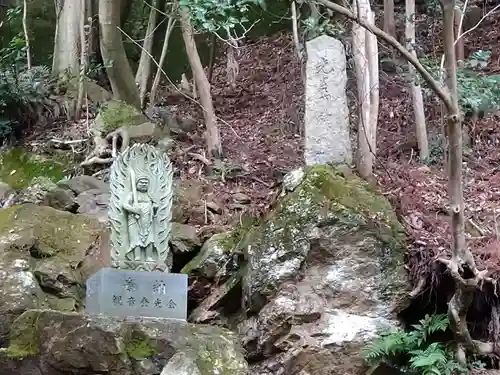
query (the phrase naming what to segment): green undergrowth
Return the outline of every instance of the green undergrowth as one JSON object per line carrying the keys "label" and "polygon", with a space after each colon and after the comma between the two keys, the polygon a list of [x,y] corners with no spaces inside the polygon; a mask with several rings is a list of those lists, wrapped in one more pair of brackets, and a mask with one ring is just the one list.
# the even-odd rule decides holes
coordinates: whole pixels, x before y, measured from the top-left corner
{"label": "green undergrowth", "polygon": [[38,322],[40,315],[40,311],[34,310],[33,311],[27,312],[17,318],[12,327],[9,340],[9,345],[7,349],[7,357],[14,359],[21,359],[39,355],[39,342],[40,344]]}
{"label": "green undergrowth", "polygon": [[33,180],[37,177],[45,177],[55,182],[64,178],[65,172],[65,167],[63,163],[56,160],[46,158],[42,156],[28,152],[21,148],[15,148],[0,154],[0,180],[6,183],[14,189],[23,189],[30,185]]}
{"label": "green undergrowth", "polygon": [[455,346],[453,342],[445,343],[438,341],[438,337],[449,329],[449,321],[446,314],[427,315],[416,324],[411,326],[411,330],[407,331],[397,328],[381,332],[377,338],[364,348],[364,357],[367,363],[371,367],[369,373],[373,373],[380,365],[384,364],[397,369],[406,374],[415,375],[447,375],[466,374],[470,371],[458,363],[455,358]]}
{"label": "green undergrowth", "polygon": [[150,339],[143,334],[137,332],[133,332],[129,340],[126,341],[125,347],[125,351],[129,357],[136,360],[140,360],[150,358],[157,354],[157,349],[156,345],[153,340]]}

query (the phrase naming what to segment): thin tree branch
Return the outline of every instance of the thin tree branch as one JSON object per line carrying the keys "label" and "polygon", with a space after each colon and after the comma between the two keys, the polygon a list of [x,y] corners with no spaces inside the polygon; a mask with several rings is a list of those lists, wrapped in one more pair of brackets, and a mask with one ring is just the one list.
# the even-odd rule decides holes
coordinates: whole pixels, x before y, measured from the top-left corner
{"label": "thin tree branch", "polygon": [[298,21],[297,15],[296,4],[295,0],[292,0],[291,7],[292,17],[292,21],[293,37],[297,55],[300,62],[302,61],[302,52],[300,47],[300,43],[298,35],[298,29],[297,25]]}
{"label": "thin tree branch", "polygon": [[28,70],[31,70],[32,66],[31,58],[30,43],[28,32],[27,21],[27,14],[28,10],[27,5],[27,0],[23,0],[23,12],[22,23],[26,46],[26,50],[27,64]]}
{"label": "thin tree branch", "polygon": [[450,95],[445,90],[432,76],[426,68],[420,63],[418,59],[414,58],[410,52],[394,38],[379,28],[366,22],[358,17],[348,9],[340,5],[334,3],[328,0],[313,0],[316,2],[356,22],[361,26],[368,30],[392,46],[406,58],[408,62],[412,64],[431,88],[444,103],[447,109],[451,112],[453,107]]}
{"label": "thin tree branch", "polygon": [[[156,60],[150,53],[146,52],[152,61],[163,74],[167,80],[177,92],[183,96],[187,99],[198,105],[203,111],[207,110],[202,106],[200,102],[183,93],[182,91],[178,89],[177,85],[173,82]],[[215,115],[216,118],[228,127],[237,138],[241,139],[241,138],[230,124],[223,119]],[[124,35],[142,50],[142,46],[138,43],[122,29],[119,27],[117,27],[120,32]]]}
{"label": "thin tree branch", "polygon": [[455,42],[455,44],[457,43],[459,39],[460,39],[469,33],[473,31],[488,17],[492,14],[498,9],[500,9],[500,4],[499,4],[492,9],[478,21],[476,25],[471,28],[463,33],[460,34]]}

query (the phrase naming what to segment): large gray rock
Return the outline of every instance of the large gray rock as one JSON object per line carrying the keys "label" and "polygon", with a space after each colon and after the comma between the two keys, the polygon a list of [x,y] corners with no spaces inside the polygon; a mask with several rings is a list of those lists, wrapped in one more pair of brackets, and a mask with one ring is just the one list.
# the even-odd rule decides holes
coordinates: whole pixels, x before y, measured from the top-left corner
{"label": "large gray rock", "polygon": [[242,283],[246,309],[257,314],[239,323],[238,328],[249,359],[267,359],[253,366],[251,374],[282,374],[286,373],[324,375],[357,374],[363,367],[361,349],[374,338],[379,328],[397,325],[396,312],[406,307],[409,285],[404,269],[403,258],[407,238],[388,201],[372,187],[346,169],[318,165],[305,168],[304,173],[292,172],[296,176],[302,176],[301,182],[280,198],[276,207],[250,236],[247,248],[247,268]]}
{"label": "large gray rock", "polygon": [[76,207],[75,197],[72,191],[58,187],[48,191],[44,198],[43,204],[56,209],[63,211],[67,211],[71,212],[75,211]]}
{"label": "large gray rock", "polygon": [[343,44],[338,40],[326,35],[322,35],[306,43],[307,54],[305,100],[305,160],[307,165],[329,163],[342,163],[351,164],[352,156],[349,131],[349,116],[346,92],[347,77],[346,70],[346,58]]}
{"label": "large gray rock", "polygon": [[107,222],[108,218],[108,203],[109,205],[110,194],[108,190],[94,189],[90,189],[79,194],[76,198],[76,202],[78,206],[77,213],[90,217],[94,217],[103,223]]}
{"label": "large gray rock", "polygon": [[21,204],[27,203],[44,204],[45,200],[48,193],[57,188],[57,185],[50,178],[42,176],[34,177],[31,184],[20,193],[15,202]]}
{"label": "large gray rock", "polygon": [[85,280],[99,268],[98,259],[95,255],[99,248],[101,238],[106,232],[106,228],[95,220],[69,213],[55,210],[49,207],[27,204],[0,210],[0,346],[4,343],[13,320],[27,309],[36,308],[47,308],[66,311],[76,311],[81,307]]}
{"label": "large gray rock", "polygon": [[197,229],[193,226],[177,223],[172,223],[171,236],[170,240],[172,248],[175,253],[191,252],[196,250],[201,246],[201,242],[199,238],[197,233]]}
{"label": "large gray rock", "polygon": [[204,278],[208,280],[212,280],[216,277],[224,279],[230,275],[231,268],[235,267],[232,261],[231,247],[234,241],[232,232],[227,232],[225,233],[219,233],[215,234],[206,241],[198,254],[187,264],[183,268],[181,272],[186,273],[195,278],[195,276]]}
{"label": "large gray rock", "polygon": [[15,190],[10,187],[7,183],[0,181],[0,208],[7,208],[11,206],[14,202],[15,200],[16,194]]}
{"label": "large gray rock", "polygon": [[247,375],[247,366],[236,336],[229,331],[208,325],[196,325],[174,320],[128,318],[124,320],[110,317],[81,315],[74,313],[64,313],[48,310],[28,310],[13,323],[9,345],[4,355],[0,354],[0,367],[5,368],[17,368],[21,374],[66,375],[83,374],[132,375],[157,375],[163,373],[170,375]]}
{"label": "large gray rock", "polygon": [[91,176],[84,175],[80,175],[70,179],[64,180],[58,182],[58,186],[68,189],[74,192],[75,195],[78,195],[86,191],[91,190],[100,190],[105,192],[109,191],[109,185],[101,180]]}

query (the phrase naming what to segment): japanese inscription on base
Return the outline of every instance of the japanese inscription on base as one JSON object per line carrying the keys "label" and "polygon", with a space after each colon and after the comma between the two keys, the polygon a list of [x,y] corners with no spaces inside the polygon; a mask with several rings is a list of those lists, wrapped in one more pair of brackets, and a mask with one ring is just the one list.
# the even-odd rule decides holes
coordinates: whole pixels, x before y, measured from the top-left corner
{"label": "japanese inscription on base", "polygon": [[103,314],[113,316],[127,316],[160,317],[186,320],[187,316],[187,275],[152,272],[121,270],[113,268],[103,268],[87,281],[86,312],[90,314]]}

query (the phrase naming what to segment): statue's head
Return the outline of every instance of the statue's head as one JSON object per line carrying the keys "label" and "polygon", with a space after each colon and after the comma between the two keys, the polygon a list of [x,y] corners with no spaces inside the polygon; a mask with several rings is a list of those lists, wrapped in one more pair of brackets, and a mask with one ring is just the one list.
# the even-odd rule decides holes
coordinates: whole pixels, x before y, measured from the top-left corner
{"label": "statue's head", "polygon": [[146,192],[148,191],[149,183],[149,179],[145,177],[141,177],[137,179],[136,183],[137,191],[142,192]]}

